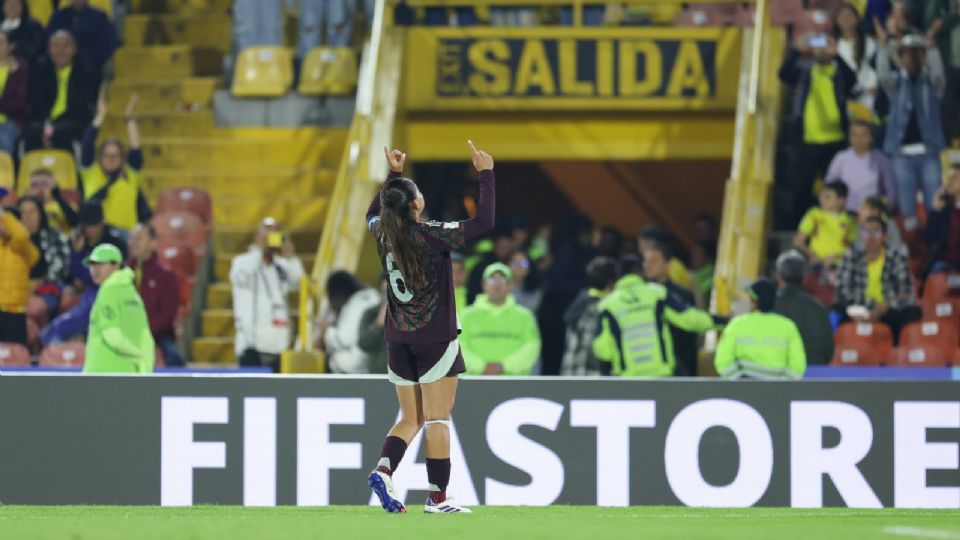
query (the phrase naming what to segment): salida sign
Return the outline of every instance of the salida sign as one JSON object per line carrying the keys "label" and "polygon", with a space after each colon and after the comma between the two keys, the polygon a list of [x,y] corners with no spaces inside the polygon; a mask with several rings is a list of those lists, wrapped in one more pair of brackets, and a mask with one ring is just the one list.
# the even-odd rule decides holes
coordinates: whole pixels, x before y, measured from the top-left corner
{"label": "salida sign", "polygon": [[418,29],[411,31],[408,49],[407,98],[409,107],[540,108],[645,108],[657,106],[671,108],[734,108],[739,60],[739,30],[635,30],[631,31],[599,29],[593,31],[520,29],[510,30],[465,30],[457,32]]}
{"label": "salida sign", "polygon": [[[630,471],[638,451],[630,446],[633,432],[638,433],[637,442],[664,449],[659,463],[673,496],[683,505],[711,507],[746,507],[756,505],[769,491],[776,461],[789,462],[789,505],[796,507],[822,507],[826,482],[836,490],[846,506],[878,509],[884,505],[859,465],[876,445],[874,421],[857,405],[840,401],[794,400],[789,403],[789,440],[776,445],[765,417],[752,405],[732,399],[704,399],[687,404],[674,417],[658,417],[666,426],[664,441],[652,442],[643,433],[659,426],[656,400],[574,399],[564,403],[548,398],[518,397],[497,404],[481,422],[458,422],[451,432],[453,469],[450,490],[466,505],[548,505],[563,501],[568,468],[581,460],[562,445],[551,447],[523,434],[526,427],[593,439],[596,451],[594,482],[580,487],[595,494],[594,504],[606,506],[631,505],[631,489],[645,489],[643,479],[632,485]],[[957,442],[934,442],[928,436],[928,429],[960,430],[960,402],[906,401],[893,403],[892,417],[876,420],[893,423],[893,457],[889,474],[893,479],[893,506],[904,508],[960,508],[960,486],[930,485],[928,470],[957,471],[960,454]],[[332,494],[348,491],[331,482],[332,470],[365,471],[364,450],[360,441],[331,441],[332,426],[365,424],[367,407],[364,398],[298,398],[296,408],[296,504],[310,506],[332,504]],[[166,397],[162,398],[161,473],[161,505],[193,505],[195,469],[226,467],[225,442],[196,442],[192,435],[196,424],[229,423],[229,397]],[[243,430],[243,504],[265,506],[277,505],[276,398],[243,398]],[[708,480],[701,469],[701,450],[707,433],[718,428],[732,433],[735,474],[721,485]],[[485,459],[472,460],[471,448],[461,443],[460,431],[481,431],[493,457],[523,474],[528,480],[522,483],[507,482],[485,472]],[[407,461],[394,476],[402,499],[410,491],[427,489],[423,464],[412,464],[420,449],[420,436],[410,445]],[[482,477],[484,497],[480,498],[473,478]],[[832,444],[824,442],[827,429],[835,432]]]}

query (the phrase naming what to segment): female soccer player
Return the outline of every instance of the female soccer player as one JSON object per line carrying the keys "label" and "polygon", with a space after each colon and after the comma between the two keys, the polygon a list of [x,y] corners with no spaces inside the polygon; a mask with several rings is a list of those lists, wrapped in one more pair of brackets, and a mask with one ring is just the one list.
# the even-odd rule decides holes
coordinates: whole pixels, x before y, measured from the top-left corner
{"label": "female soccer player", "polygon": [[384,148],[391,172],[367,211],[368,226],[375,239],[382,264],[389,277],[388,306],[385,329],[389,380],[395,384],[402,416],[388,434],[376,468],[368,477],[368,483],[387,512],[406,512],[392,483],[392,477],[410,442],[424,425],[426,429],[426,465],[431,494],[424,507],[427,513],[471,512],[447,499],[446,492],[451,469],[449,427],[459,374],[466,370],[458,343],[459,325],[456,313],[450,251],[464,251],[467,242],[480,236],[493,227],[495,210],[493,158],[468,141],[480,180],[478,211],[474,219],[458,222],[421,221],[420,217],[425,207],[423,196],[413,181],[400,176],[405,160],[405,153]]}

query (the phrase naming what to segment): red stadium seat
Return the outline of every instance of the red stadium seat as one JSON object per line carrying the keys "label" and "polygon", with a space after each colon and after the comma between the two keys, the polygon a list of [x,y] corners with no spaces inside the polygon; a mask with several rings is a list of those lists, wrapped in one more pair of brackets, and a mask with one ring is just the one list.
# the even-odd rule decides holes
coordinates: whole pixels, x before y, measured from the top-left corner
{"label": "red stadium seat", "polygon": [[937,347],[927,346],[901,346],[894,349],[891,353],[888,359],[888,365],[892,366],[907,367],[945,367],[954,361],[954,355],[955,351],[948,351]]}
{"label": "red stadium seat", "polygon": [[833,305],[836,295],[834,286],[820,274],[811,272],[805,276],[803,284],[804,289],[808,292],[825,307],[829,307]]}
{"label": "red stadium seat", "polygon": [[208,192],[202,189],[190,187],[169,188],[159,195],[157,205],[157,213],[176,211],[184,211],[192,213],[201,219],[204,224],[209,227],[212,219],[212,201]]}
{"label": "red stadium seat", "polygon": [[910,323],[902,329],[900,337],[900,345],[904,347],[935,347],[951,353],[957,348],[957,334],[952,325],[947,325],[935,320],[925,320],[920,322]]}
{"label": "red stadium seat", "polygon": [[39,366],[44,367],[71,368],[78,368],[83,367],[85,358],[85,343],[70,342],[59,344],[51,345],[45,348],[41,353],[39,359]]}
{"label": "red stadium seat", "polygon": [[960,273],[954,273],[950,274],[944,273],[933,273],[925,280],[923,300],[938,300],[948,298],[960,298]]}
{"label": "red stadium seat", "polygon": [[960,298],[947,298],[940,300],[929,300],[923,302],[923,314],[925,320],[934,320],[954,330],[956,334],[960,335]]}
{"label": "red stadium seat", "polygon": [[192,247],[196,253],[203,253],[206,249],[207,230],[198,216],[192,213],[184,211],[172,211],[156,214],[151,221],[157,233],[157,238],[165,240],[176,239],[182,240]]}
{"label": "red stadium seat", "polygon": [[180,275],[184,277],[190,277],[195,275],[197,270],[197,258],[191,246],[181,239],[162,239],[157,241],[155,248],[158,257],[161,262]]}
{"label": "red stadium seat", "polygon": [[887,359],[893,346],[892,332],[888,326],[882,323],[871,323],[847,322],[839,326],[834,337],[835,341],[835,350],[832,365],[843,366],[878,366]]}
{"label": "red stadium seat", "polygon": [[24,345],[17,343],[4,343],[0,342],[0,367],[31,367],[31,357],[28,350]]}

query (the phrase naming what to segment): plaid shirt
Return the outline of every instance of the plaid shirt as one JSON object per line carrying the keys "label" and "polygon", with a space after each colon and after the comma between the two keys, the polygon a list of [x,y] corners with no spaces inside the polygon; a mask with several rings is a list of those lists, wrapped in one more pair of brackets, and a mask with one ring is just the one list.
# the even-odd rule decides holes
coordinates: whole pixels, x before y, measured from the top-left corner
{"label": "plaid shirt", "polygon": [[[854,247],[847,251],[841,261],[839,269],[839,280],[836,299],[836,303],[841,309],[853,305],[863,305],[873,309],[874,303],[866,298],[868,279],[866,252],[863,247]],[[884,297],[891,308],[897,309],[914,304],[915,295],[907,258],[903,250],[887,248],[881,279],[882,287]]]}

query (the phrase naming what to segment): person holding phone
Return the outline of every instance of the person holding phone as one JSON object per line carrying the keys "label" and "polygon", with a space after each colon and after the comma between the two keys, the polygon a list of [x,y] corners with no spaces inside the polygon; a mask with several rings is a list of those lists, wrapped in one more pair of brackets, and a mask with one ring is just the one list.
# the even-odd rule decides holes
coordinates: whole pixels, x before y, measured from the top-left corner
{"label": "person holding phone", "polygon": [[289,294],[299,288],[300,280],[304,274],[303,264],[295,254],[295,248],[291,241],[283,235],[276,220],[268,216],[262,221],[257,231],[254,244],[249,251],[234,258],[230,269],[230,280],[232,287],[234,316],[236,329],[235,348],[240,366],[245,367],[267,366],[277,373],[279,368],[280,353],[289,347],[291,339],[291,321],[288,305]]}
{"label": "person holding phone", "polygon": [[791,175],[785,178],[787,184],[779,186],[777,198],[777,214],[784,220],[783,227],[795,228],[801,216],[816,203],[812,188],[816,178],[826,173],[834,156],[845,148],[849,126],[846,103],[852,96],[858,77],[839,56],[835,39],[827,34],[808,34],[799,37],[789,51],[779,72],[780,80],[796,89],[790,115],[793,134],[798,143]]}
{"label": "person holding phone", "polygon": [[954,163],[951,167],[945,183],[938,191],[934,199],[932,211],[929,215],[925,233],[927,243],[934,248],[933,262],[931,268],[931,272],[951,271],[960,271],[960,164]]}

